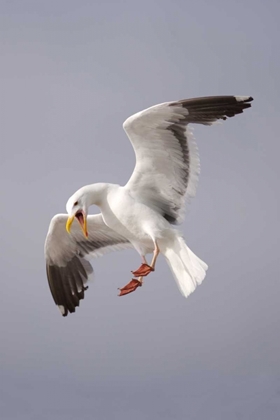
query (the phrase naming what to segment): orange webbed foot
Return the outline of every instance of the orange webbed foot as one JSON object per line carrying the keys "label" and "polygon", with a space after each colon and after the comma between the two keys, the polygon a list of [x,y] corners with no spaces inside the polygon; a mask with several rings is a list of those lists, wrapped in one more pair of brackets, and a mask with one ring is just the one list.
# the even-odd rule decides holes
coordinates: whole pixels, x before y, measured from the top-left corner
{"label": "orange webbed foot", "polygon": [[127,285],[122,288],[119,288],[120,292],[119,291],[119,296],[121,296],[134,292],[137,288],[142,286],[142,282],[136,279],[132,279]]}
{"label": "orange webbed foot", "polygon": [[150,272],[154,271],[154,268],[145,263],[143,263],[136,271],[132,271],[133,275],[138,277],[141,276],[147,276]]}

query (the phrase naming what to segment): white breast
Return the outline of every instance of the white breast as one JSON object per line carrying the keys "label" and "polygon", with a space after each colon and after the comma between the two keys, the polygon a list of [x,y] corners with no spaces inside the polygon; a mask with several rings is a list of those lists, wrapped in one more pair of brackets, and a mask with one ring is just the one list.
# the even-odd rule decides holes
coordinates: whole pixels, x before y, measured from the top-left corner
{"label": "white breast", "polygon": [[107,202],[102,204],[101,209],[104,221],[108,226],[131,241],[133,244],[137,243],[141,243],[150,249],[146,252],[152,252],[154,245],[151,236],[157,238],[162,236],[162,232],[171,227],[162,216],[146,205],[135,200],[126,189],[125,187],[119,187],[119,186],[112,189],[107,196]]}

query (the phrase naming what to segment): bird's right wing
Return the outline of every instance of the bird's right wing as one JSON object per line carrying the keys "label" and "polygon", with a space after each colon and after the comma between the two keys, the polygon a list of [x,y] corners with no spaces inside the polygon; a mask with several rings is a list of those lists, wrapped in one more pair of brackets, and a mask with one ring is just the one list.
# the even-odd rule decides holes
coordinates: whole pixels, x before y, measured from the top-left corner
{"label": "bird's right wing", "polygon": [[45,243],[45,253],[47,274],[49,285],[54,300],[64,317],[70,312],[75,312],[75,308],[79,305],[79,301],[84,298],[84,291],[88,288],[85,286],[90,274],[94,271],[86,256],[96,257],[101,256],[108,252],[123,249],[132,248],[131,243],[125,238],[118,234],[107,226],[104,222],[101,214],[88,216],[87,220],[89,237],[85,239],[79,226],[77,221],[75,220],[72,226],[70,235],[67,233],[65,227],[68,215],[64,214],[57,214],[51,221]]}

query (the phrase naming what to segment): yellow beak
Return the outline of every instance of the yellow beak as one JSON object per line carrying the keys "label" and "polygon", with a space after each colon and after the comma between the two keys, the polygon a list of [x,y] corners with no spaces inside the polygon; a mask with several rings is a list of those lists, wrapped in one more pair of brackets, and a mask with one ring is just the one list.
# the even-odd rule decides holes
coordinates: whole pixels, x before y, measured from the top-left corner
{"label": "yellow beak", "polygon": [[[87,223],[87,219],[83,216],[82,220],[78,219],[80,225],[82,230],[85,237],[88,238]],[[75,218],[75,214],[74,216],[69,216],[67,221],[66,224],[66,231],[70,234],[71,227],[73,222]]]}
{"label": "yellow beak", "polygon": [[66,230],[70,235],[71,226],[74,220],[75,216],[71,216],[71,217],[69,216],[67,221],[66,224]]}
{"label": "yellow beak", "polygon": [[87,220],[84,216],[83,220],[83,224],[81,224],[81,227],[83,232],[86,239],[88,239],[87,223]]}

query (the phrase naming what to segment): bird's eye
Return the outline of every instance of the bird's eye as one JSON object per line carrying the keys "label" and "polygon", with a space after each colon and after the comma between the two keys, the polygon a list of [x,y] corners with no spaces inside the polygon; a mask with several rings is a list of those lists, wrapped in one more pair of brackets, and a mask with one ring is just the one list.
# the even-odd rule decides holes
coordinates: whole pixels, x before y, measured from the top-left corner
{"label": "bird's eye", "polygon": [[78,201],[77,200],[74,204],[74,206],[77,206],[78,205]]}

